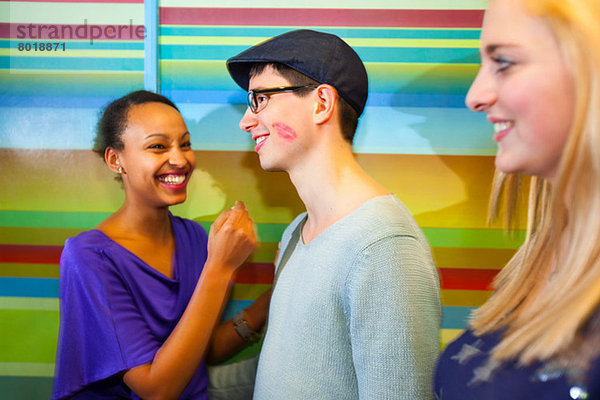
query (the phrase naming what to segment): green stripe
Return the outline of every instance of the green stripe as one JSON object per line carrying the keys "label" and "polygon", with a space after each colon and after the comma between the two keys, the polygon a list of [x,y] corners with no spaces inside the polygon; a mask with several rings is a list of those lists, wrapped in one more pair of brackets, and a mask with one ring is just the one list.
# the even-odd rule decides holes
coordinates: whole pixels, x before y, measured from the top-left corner
{"label": "green stripe", "polygon": [[[489,248],[518,248],[523,242],[525,235],[523,231],[516,232],[512,238],[502,230],[484,229],[422,228],[432,247],[440,247]],[[62,246],[65,240],[80,233],[83,229],[55,228],[36,228],[2,227],[0,231],[0,243],[18,245],[43,245]],[[262,245],[279,241],[286,224],[257,224],[258,234]],[[207,229],[211,225],[207,222],[200,222]],[[265,255],[260,248],[256,250],[261,253],[261,257]]]}
{"label": "green stripe", "polygon": [[[74,236],[84,230],[92,229],[111,214],[109,213],[79,212],[53,212],[0,210],[0,243],[9,244],[33,244],[62,245],[67,237]],[[266,242],[279,241],[287,224],[259,223],[257,229],[260,240]],[[212,221],[198,221],[208,232]],[[45,233],[41,237],[32,230],[26,228],[42,228]],[[45,243],[44,239],[49,239]]]}
{"label": "green stripe", "polygon": [[0,362],[50,363],[54,363],[58,336],[59,311],[35,310],[11,310],[1,309],[0,314],[1,327],[0,332]]}
{"label": "green stripe", "polygon": [[15,377],[19,376],[28,377],[53,377],[54,373],[54,363],[33,363],[11,362],[0,362],[0,376],[11,376]]}
{"label": "green stripe", "polygon": [[451,247],[474,248],[496,248],[511,249],[518,248],[522,243],[525,237],[525,231],[519,231],[515,232],[513,237],[502,230],[484,229],[457,229],[435,228],[422,228],[429,242],[432,247]]}
{"label": "green stripe", "polygon": [[0,297],[0,309],[9,310],[31,310],[54,311],[59,311],[59,303],[58,298],[41,298],[19,297]]}
{"label": "green stripe", "polygon": [[52,378],[46,377],[4,377],[0,376],[0,388],[2,388],[2,400],[30,400],[49,399],[51,394],[53,381]]}
{"label": "green stripe", "polygon": [[78,228],[89,229],[95,227],[112,213],[76,212],[55,212],[23,211],[0,210],[0,226],[9,227],[28,227],[45,228],[49,227],[64,228]]}
{"label": "green stripe", "polygon": [[37,278],[58,278],[59,274],[59,268],[58,264],[40,264],[18,263],[0,263],[0,277],[17,277],[30,278],[28,277]]}

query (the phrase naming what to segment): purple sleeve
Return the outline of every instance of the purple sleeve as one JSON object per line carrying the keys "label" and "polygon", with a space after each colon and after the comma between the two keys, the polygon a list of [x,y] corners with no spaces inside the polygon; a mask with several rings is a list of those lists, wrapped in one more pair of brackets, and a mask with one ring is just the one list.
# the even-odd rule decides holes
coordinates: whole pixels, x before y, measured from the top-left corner
{"label": "purple sleeve", "polygon": [[151,362],[161,344],[150,332],[138,310],[126,285],[112,262],[97,245],[95,240],[87,240],[81,235],[66,241],[60,263],[59,295],[61,316],[54,386],[52,398],[59,399],[73,394],[94,383],[136,366]]}

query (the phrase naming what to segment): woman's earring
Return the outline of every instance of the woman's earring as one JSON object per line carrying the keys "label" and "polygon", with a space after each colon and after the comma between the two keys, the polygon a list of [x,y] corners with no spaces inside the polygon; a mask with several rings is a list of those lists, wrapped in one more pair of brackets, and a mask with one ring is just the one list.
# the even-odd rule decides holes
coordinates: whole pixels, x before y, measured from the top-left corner
{"label": "woman's earring", "polygon": [[117,170],[119,174],[123,173],[123,169],[120,165],[117,169]]}

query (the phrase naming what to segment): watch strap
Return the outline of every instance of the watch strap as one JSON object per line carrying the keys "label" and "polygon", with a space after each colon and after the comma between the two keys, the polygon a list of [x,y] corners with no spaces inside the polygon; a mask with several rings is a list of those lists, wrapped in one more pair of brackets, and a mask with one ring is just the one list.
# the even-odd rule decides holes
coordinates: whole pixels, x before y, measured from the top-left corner
{"label": "watch strap", "polygon": [[238,334],[244,341],[248,342],[253,343],[258,341],[260,337],[259,333],[255,332],[249,327],[245,318],[243,310],[235,314],[233,318],[233,324],[234,328]]}

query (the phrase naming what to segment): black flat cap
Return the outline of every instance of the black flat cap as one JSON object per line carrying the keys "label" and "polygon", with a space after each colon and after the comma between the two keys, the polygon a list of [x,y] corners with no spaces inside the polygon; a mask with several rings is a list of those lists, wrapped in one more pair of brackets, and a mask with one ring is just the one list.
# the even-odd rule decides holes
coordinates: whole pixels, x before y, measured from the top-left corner
{"label": "black flat cap", "polygon": [[296,30],[282,34],[250,48],[227,60],[227,68],[234,81],[247,92],[249,84],[249,73],[254,63],[279,63],[287,66],[322,84],[328,84],[334,87],[343,98],[361,115],[364,109],[368,94],[368,80],[365,67],[358,55],[347,43],[335,35],[311,30]]}

